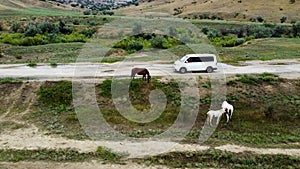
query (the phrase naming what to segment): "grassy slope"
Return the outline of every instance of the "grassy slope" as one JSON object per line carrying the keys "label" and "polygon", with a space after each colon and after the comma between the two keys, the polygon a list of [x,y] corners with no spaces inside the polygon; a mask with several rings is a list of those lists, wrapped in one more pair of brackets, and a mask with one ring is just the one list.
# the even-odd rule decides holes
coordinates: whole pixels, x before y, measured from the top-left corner
{"label": "grassy slope", "polygon": [[80,14],[78,10],[79,9],[74,9],[68,6],[60,5],[59,6],[55,3],[51,2],[44,2],[36,0],[26,0],[28,1],[22,0],[0,0],[0,9],[1,17],[5,17],[20,16],[24,17],[25,16],[60,16],[62,15],[67,16],[71,16],[78,15]]}
{"label": "grassy slope", "polygon": [[[225,118],[222,119],[218,128],[208,141],[207,144],[218,145],[228,143],[240,144],[257,147],[300,147],[296,143],[300,141],[299,134],[299,111],[296,107],[300,105],[298,92],[299,90],[299,80],[282,80],[270,75],[265,75],[261,76],[241,76],[238,81],[234,80],[227,83],[227,100],[235,106],[233,118],[229,124],[225,124]],[[140,79],[136,79],[131,84],[137,88],[131,88],[131,101],[138,110],[145,110],[149,109],[148,95],[151,89],[162,89],[167,95],[169,101],[165,110],[158,119],[149,123],[136,123],[128,120],[118,113],[114,106],[110,97],[110,84],[108,80],[102,84],[96,85],[96,91],[99,107],[107,122],[117,130],[131,137],[147,137],[158,134],[168,128],[172,125],[178,114],[180,100],[177,83],[160,83],[153,77],[150,90],[146,85],[142,88],[144,82]],[[53,134],[60,134],[67,137],[77,139],[82,139],[86,137],[81,128],[71,103],[72,95],[71,97],[72,86],[71,82],[47,82],[42,86],[48,86],[40,92],[40,97],[39,101],[35,103],[30,114],[26,115],[25,119],[48,131]],[[205,79],[201,79],[199,83],[201,102],[196,123],[194,124],[195,130],[191,131],[187,138],[186,142],[196,142],[199,136],[199,129],[203,126],[206,117],[205,114],[210,105],[210,96],[209,82]],[[17,84],[12,83],[10,84],[1,84],[0,88],[9,88],[13,90],[1,92],[0,101],[14,95],[11,92],[21,87],[19,83]],[[68,101],[64,103],[58,100]]]}
{"label": "grassy slope", "polygon": [[[227,20],[248,20],[252,17],[262,16],[265,20],[270,21],[279,22],[282,16],[286,16],[289,20],[293,19],[300,20],[300,13],[296,11],[300,8],[300,4],[297,0],[294,4],[290,4],[288,0],[274,0],[271,2],[267,1],[253,0],[244,0],[240,3],[236,0],[213,0],[209,1],[205,0],[156,0],[149,3],[148,2],[142,3],[137,6],[133,6],[119,10],[120,13],[127,15],[143,15],[149,13],[153,14],[161,12],[164,13],[174,14],[174,8],[182,8],[183,12],[179,16],[185,16],[191,14],[198,14],[202,13],[215,14],[222,17]],[[242,18],[244,14],[246,19]],[[238,16],[235,15],[238,14]]]}
{"label": "grassy slope", "polygon": [[219,48],[217,49],[223,62],[227,62],[232,63],[243,60],[260,60],[283,59],[289,59],[300,58],[300,39],[298,38],[269,38],[267,39],[261,39],[253,40],[243,45],[237,46],[239,47],[227,48]]}

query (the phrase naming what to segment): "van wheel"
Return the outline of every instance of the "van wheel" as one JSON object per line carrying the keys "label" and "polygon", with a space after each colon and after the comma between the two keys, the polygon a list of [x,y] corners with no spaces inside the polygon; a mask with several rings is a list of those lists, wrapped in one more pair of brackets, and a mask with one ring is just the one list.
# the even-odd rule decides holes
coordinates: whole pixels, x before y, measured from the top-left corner
{"label": "van wheel", "polygon": [[206,68],[207,73],[212,73],[213,72],[213,68],[211,67],[207,67],[207,70]]}
{"label": "van wheel", "polygon": [[183,74],[187,72],[187,69],[183,67],[182,68],[181,67],[179,71],[181,71],[179,72]]}

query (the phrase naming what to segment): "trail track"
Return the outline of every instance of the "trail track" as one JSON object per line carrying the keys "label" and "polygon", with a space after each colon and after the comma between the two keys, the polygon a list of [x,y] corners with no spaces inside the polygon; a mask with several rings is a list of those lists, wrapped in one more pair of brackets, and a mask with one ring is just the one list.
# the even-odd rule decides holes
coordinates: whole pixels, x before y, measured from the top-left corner
{"label": "trail track", "polygon": [[170,76],[174,77],[190,75],[195,75],[208,76],[216,74],[219,74],[228,76],[238,74],[264,73],[265,72],[277,74],[281,76],[281,77],[294,79],[300,77],[300,59],[291,59],[287,60],[258,61],[249,61],[239,63],[245,66],[234,66],[221,63],[218,63],[218,70],[212,74],[202,73],[188,73],[183,75],[179,73],[174,72],[173,65],[169,63],[163,63],[162,61],[150,62],[119,62],[111,64],[82,63],[76,63],[59,65],[55,68],[50,67],[52,66],[41,64],[36,67],[29,67],[23,64],[4,65],[0,65],[0,77],[18,77],[33,78],[43,80],[72,79],[91,78],[120,77],[130,77],[130,72],[133,67],[145,67],[149,69],[152,76]]}

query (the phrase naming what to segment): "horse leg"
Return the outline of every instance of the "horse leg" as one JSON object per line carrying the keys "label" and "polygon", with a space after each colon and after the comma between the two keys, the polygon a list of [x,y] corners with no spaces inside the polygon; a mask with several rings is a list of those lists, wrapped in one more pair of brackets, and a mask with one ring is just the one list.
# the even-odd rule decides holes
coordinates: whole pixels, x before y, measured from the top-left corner
{"label": "horse leg", "polygon": [[134,71],[132,71],[131,76],[132,79],[134,79],[135,75]]}

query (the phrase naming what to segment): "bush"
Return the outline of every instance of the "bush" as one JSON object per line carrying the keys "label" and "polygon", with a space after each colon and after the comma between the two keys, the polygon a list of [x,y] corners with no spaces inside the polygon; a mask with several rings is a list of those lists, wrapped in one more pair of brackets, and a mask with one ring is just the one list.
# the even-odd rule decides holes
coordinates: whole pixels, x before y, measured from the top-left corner
{"label": "bush", "polygon": [[19,23],[12,23],[14,24],[10,27],[10,31],[14,33],[23,33],[24,31],[24,30],[21,24]]}
{"label": "bush", "polygon": [[127,51],[128,50],[138,51],[142,49],[143,49],[143,44],[141,42],[137,41],[130,41],[128,47]]}
{"label": "bush", "polygon": [[157,48],[164,49],[168,48],[167,46],[167,42],[165,38],[161,36],[157,36],[153,38],[150,40],[150,42],[152,46],[152,47]]}
{"label": "bush", "polygon": [[264,21],[263,17],[259,16],[256,18],[258,22],[263,22]]}
{"label": "bush", "polygon": [[28,27],[26,28],[25,32],[25,36],[31,36],[32,37],[36,35],[37,34],[41,34],[42,33],[40,29],[33,23],[30,23]]}
{"label": "bush", "polygon": [[37,25],[37,29],[41,31],[40,32],[41,34],[50,33],[56,33],[58,32],[58,28],[53,24],[47,21],[43,22],[42,22]]}
{"label": "bush", "polygon": [[85,29],[80,32],[82,34],[89,38],[93,36],[91,35],[94,35],[95,34],[97,30],[94,28],[87,28],[89,29]]}
{"label": "bush", "polygon": [[46,83],[46,85],[41,86],[37,93],[39,96],[39,101],[43,102],[42,103],[51,107],[57,107],[62,105],[66,106],[70,106],[72,102],[72,83],[69,81],[58,81],[60,82],[52,83]]}
{"label": "bush", "polygon": [[82,13],[85,15],[90,15],[91,13],[91,11],[89,10],[87,10]]}
{"label": "bush", "polygon": [[80,25],[80,23],[79,19],[73,19],[72,23],[75,25]]}
{"label": "bush", "polygon": [[222,35],[220,31],[216,29],[211,29],[208,33],[207,35],[209,39],[219,37],[223,36]]}
{"label": "bush", "polygon": [[284,16],[280,19],[281,24],[282,23],[286,22],[287,18],[288,17]]}
{"label": "bush", "polygon": [[293,24],[292,28],[292,32],[294,37],[300,37],[300,22],[299,21],[297,22],[294,24]]}
{"label": "bush", "polygon": [[249,27],[249,31],[248,34],[251,35],[252,35],[256,38],[267,38],[272,36],[274,32],[275,31],[271,28],[263,26],[252,25]]}
{"label": "bush", "polygon": [[244,43],[245,41],[245,39],[243,38],[238,38],[235,36],[225,36],[221,37],[217,37],[213,38],[210,39],[213,44],[213,45],[217,46],[228,47],[232,47],[237,46]]}

